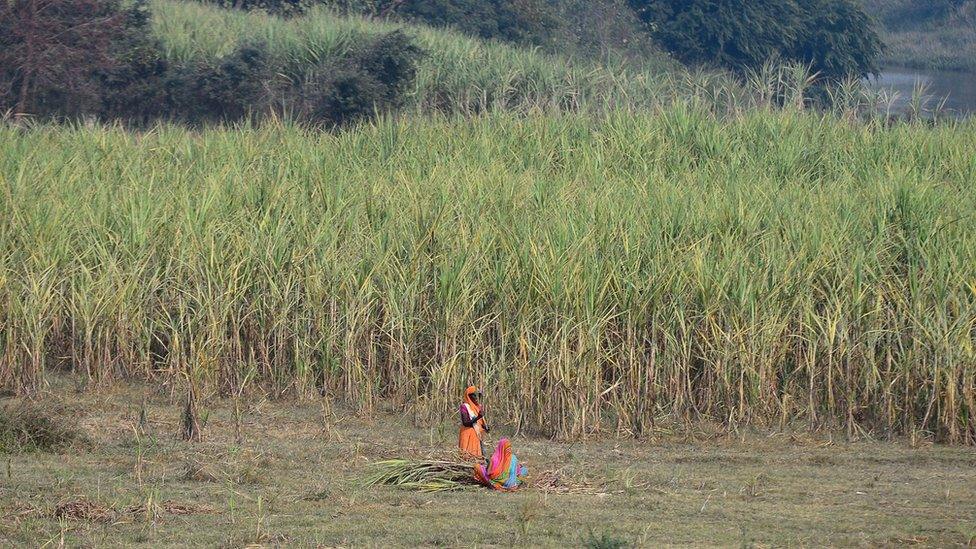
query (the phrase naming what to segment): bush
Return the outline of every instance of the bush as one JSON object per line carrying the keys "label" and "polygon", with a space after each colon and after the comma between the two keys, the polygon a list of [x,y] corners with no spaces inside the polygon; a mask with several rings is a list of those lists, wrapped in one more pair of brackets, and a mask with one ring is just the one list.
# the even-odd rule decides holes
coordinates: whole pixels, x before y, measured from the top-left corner
{"label": "bush", "polygon": [[309,114],[312,120],[335,126],[341,125],[367,118],[383,108],[384,89],[374,77],[352,66],[342,66],[328,73],[324,78],[315,80],[310,97]]}
{"label": "bush", "polygon": [[139,0],[125,12],[124,27],[127,31],[115,43],[117,65],[98,71],[101,99],[100,117],[107,119],[118,119],[138,123],[144,123],[163,116],[167,113],[166,79],[170,68],[164,56],[159,41],[151,36],[150,19],[151,15],[145,0]]}
{"label": "bush", "polygon": [[608,533],[604,532],[598,535],[591,530],[583,541],[583,546],[589,549],[622,549],[628,546],[627,542]]}
{"label": "bush", "polygon": [[388,111],[401,106],[404,94],[415,79],[417,63],[424,53],[402,31],[393,31],[362,45],[344,59],[323,64],[303,86],[304,112],[314,121],[335,126],[346,124],[367,118],[376,112]]}
{"label": "bush", "polygon": [[0,110],[12,110],[16,113],[36,115],[69,116],[87,113],[96,108],[100,98],[98,72],[115,67],[119,63],[115,56],[117,42],[125,37],[124,15],[116,0],[5,0],[0,3]]}
{"label": "bush", "polygon": [[813,72],[832,79],[854,76],[860,77],[879,72],[876,62],[883,50],[881,39],[872,28],[872,23],[863,10],[849,0],[803,0],[805,22],[797,29],[797,39],[787,57],[810,65]]}
{"label": "bush", "polygon": [[92,115],[138,121],[159,117],[165,112],[166,100],[164,81],[168,68],[159,44],[150,34],[150,13],[145,0],[138,0],[124,10],[116,1],[88,0],[54,0],[47,2],[32,0],[15,0],[0,3],[0,110],[53,118],[67,118]]}
{"label": "bush", "polygon": [[266,110],[270,105],[268,101],[273,75],[266,46],[259,43],[243,45],[224,57],[211,61],[198,61],[174,68],[167,78],[168,105],[171,116],[190,123],[215,122],[232,122],[241,120],[250,114]]}
{"label": "bush", "polygon": [[570,53],[585,58],[605,60],[609,59],[645,62],[649,60],[660,60],[659,51],[654,46],[647,32],[642,29],[640,21],[624,0],[563,0],[558,5],[559,10],[558,17],[562,22],[560,34],[554,41],[563,53]]}
{"label": "bush", "polygon": [[876,71],[875,63],[882,50],[882,44],[869,19],[852,0],[745,0],[737,3],[727,0],[628,0],[660,44],[678,58],[688,63],[714,65],[740,72],[757,69],[772,59],[809,64],[826,79],[838,79],[850,76],[863,76]]}
{"label": "bush", "polygon": [[[315,66],[279,66],[281,59],[273,59],[264,43],[248,43],[220,58],[200,58],[169,64],[158,41],[152,36],[146,0],[139,0],[124,10],[113,0],[52,0],[40,4],[39,0],[14,0],[0,4],[0,63],[0,113],[10,110],[51,118],[94,116],[141,125],[160,119],[171,119],[194,124],[233,122],[280,107],[311,120],[335,127],[399,107],[414,78],[422,51],[402,32],[397,31],[364,41],[340,58],[327,59]],[[280,74],[299,75],[291,85]],[[245,7],[255,4],[235,1],[234,6]],[[55,54],[63,49],[66,53],[64,61]],[[103,25],[97,32],[83,29]]]}
{"label": "bush", "polygon": [[756,68],[786,48],[792,40],[791,34],[798,25],[799,12],[795,2],[774,0],[746,0],[742,3],[719,0],[630,0],[631,5],[646,24],[660,44],[679,59],[689,64],[711,64],[734,69]]}

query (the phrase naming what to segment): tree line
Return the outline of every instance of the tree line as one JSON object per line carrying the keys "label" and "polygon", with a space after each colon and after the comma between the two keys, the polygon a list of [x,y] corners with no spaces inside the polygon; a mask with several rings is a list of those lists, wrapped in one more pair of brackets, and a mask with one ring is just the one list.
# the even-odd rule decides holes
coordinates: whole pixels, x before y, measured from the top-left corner
{"label": "tree line", "polygon": [[[712,66],[738,71],[758,68],[771,59],[807,64],[824,78],[837,79],[852,76],[865,76],[878,70],[875,62],[882,52],[883,45],[870,19],[857,0],[245,0],[207,0],[225,6],[284,14],[300,13],[313,4],[324,4],[341,11],[413,21],[441,27],[451,27],[477,37],[503,40],[567,51],[567,36],[586,31],[580,27],[600,25],[601,20],[612,19],[614,30],[629,29],[631,42],[641,43],[646,36],[684,63]],[[933,0],[932,4],[955,6],[966,0]],[[583,14],[584,22],[574,21],[572,14]],[[635,15],[639,24],[635,28],[628,20]]]}
{"label": "tree line", "polygon": [[805,64],[822,79],[835,80],[851,77],[861,77],[878,72],[877,60],[883,50],[883,44],[867,14],[852,0],[627,0],[661,46],[686,63],[718,66],[737,72],[753,70],[772,59]]}
{"label": "tree line", "polygon": [[[340,58],[321,60],[309,67],[284,67],[269,55],[267,44],[249,43],[224,56],[211,59],[176,62],[167,59],[150,27],[150,10],[143,0],[7,0],[0,2],[0,112],[55,118],[93,117],[142,123],[162,118],[195,124],[241,120],[250,113],[279,110],[306,122],[337,126],[399,107],[425,53],[401,30],[367,39]],[[882,45],[869,18],[854,0],[204,0],[230,9],[261,10],[281,16],[297,16],[316,3],[338,11],[448,27],[473,36],[596,56],[613,51],[639,56],[649,47],[662,48],[682,63],[745,72],[772,60],[806,63],[826,81],[875,72]]]}

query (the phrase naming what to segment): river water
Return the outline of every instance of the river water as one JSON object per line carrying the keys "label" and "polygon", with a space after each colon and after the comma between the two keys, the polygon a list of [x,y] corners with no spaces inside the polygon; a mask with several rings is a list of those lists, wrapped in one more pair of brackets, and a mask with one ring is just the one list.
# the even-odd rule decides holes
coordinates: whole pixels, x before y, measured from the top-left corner
{"label": "river water", "polygon": [[879,77],[870,79],[867,84],[874,89],[885,89],[898,94],[892,105],[892,112],[903,113],[907,111],[917,85],[921,84],[925,86],[924,99],[928,109],[934,109],[944,100],[944,108],[951,115],[961,117],[976,115],[976,72],[957,72],[891,68],[883,71]]}

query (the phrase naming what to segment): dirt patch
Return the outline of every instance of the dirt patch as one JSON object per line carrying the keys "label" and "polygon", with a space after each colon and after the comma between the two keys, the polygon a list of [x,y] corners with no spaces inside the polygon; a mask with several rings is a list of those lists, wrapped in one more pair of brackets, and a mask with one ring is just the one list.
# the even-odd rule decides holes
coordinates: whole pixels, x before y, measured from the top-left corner
{"label": "dirt patch", "polygon": [[52,516],[56,519],[62,519],[95,522],[112,522],[116,519],[118,514],[115,510],[111,508],[92,501],[87,498],[83,498],[65,501],[58,504],[53,511]]}

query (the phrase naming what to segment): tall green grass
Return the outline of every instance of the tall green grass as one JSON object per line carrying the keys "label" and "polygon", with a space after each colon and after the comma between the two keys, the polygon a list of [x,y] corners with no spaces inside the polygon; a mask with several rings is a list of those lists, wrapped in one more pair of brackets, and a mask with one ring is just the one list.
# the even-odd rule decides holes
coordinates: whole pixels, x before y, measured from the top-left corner
{"label": "tall green grass", "polygon": [[453,412],[461,386],[484,384],[494,419],[565,436],[598,430],[645,433],[656,416],[716,418],[730,425],[795,422],[889,433],[928,431],[947,441],[976,443],[976,217],[976,127],[972,121],[937,125],[860,123],[803,112],[760,110],[719,118],[702,108],[677,104],[645,114],[609,113],[602,118],[552,114],[387,119],[334,135],[283,125],[190,131],[167,125],[140,135],[109,127],[0,127],[0,377],[4,386],[27,392],[42,385],[45,371],[67,367],[103,384],[125,375],[195,385],[228,394],[250,379],[283,394],[310,395],[322,392],[368,410],[384,400],[424,418]]}

